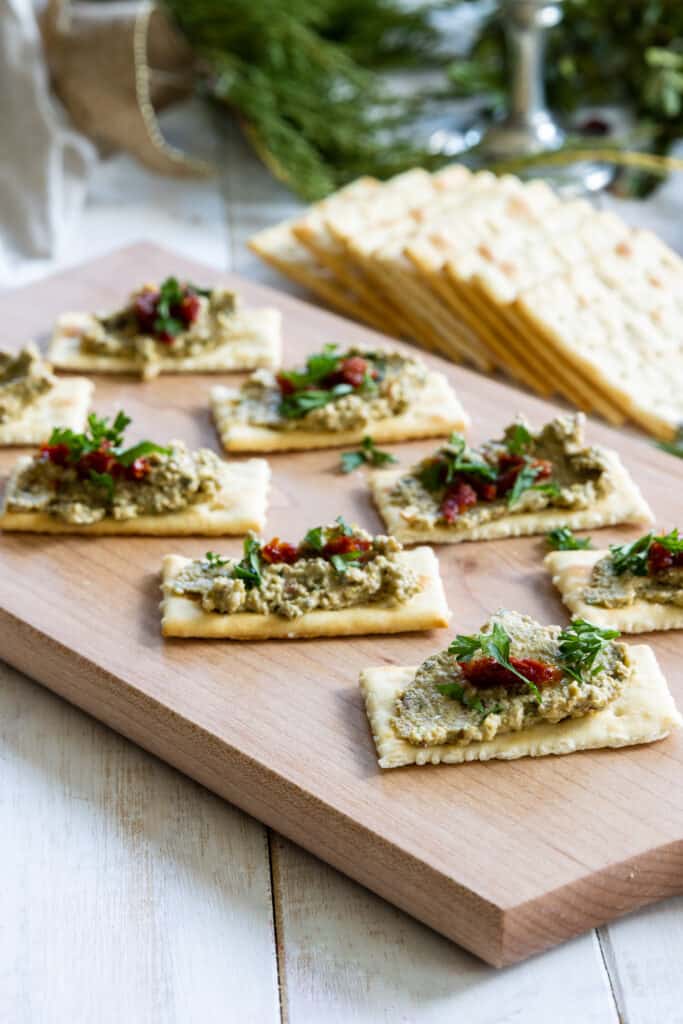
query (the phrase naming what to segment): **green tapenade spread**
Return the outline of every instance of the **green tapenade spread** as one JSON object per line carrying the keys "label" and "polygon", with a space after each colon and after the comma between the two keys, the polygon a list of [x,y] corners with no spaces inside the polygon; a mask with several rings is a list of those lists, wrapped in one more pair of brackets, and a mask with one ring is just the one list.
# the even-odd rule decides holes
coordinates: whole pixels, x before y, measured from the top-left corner
{"label": "green tapenade spread", "polygon": [[49,367],[41,358],[35,346],[29,344],[17,354],[0,352],[0,425],[21,417],[26,409],[53,388],[56,380]]}
{"label": "green tapenade spread", "polygon": [[337,432],[361,429],[375,421],[402,414],[418,400],[428,372],[420,360],[409,358],[397,352],[369,351],[353,348],[340,352],[331,344],[309,359],[303,369],[274,374],[266,370],[255,371],[242,387],[239,394],[231,403],[231,418],[250,424],[288,431],[297,430]]}
{"label": "green tapenade spread", "polygon": [[81,435],[69,430],[56,429],[49,440],[12,480],[6,499],[6,511],[21,513],[43,513],[71,524],[90,525],[108,517],[122,521],[146,515],[161,515],[180,511],[196,503],[208,501],[220,490],[220,459],[212,452],[203,448],[191,453],[182,442],[174,441],[166,448],[145,440],[127,448],[123,448],[123,431],[130,421],[120,412],[111,425],[93,414],[89,418],[89,430]]}
{"label": "green tapenade spread", "polygon": [[390,495],[390,503],[400,507],[403,520],[412,527],[428,529],[444,524],[463,530],[518,513],[536,512],[550,507],[571,510],[586,508],[607,493],[610,487],[610,465],[601,449],[586,445],[584,438],[585,416],[578,414],[556,417],[534,434],[522,418],[508,426],[501,441],[491,441],[476,450],[470,449],[461,435],[453,434],[449,443],[414,467],[397,481]]}
{"label": "green tapenade spread", "polygon": [[515,732],[540,723],[557,723],[569,717],[578,718],[608,706],[623,690],[630,673],[628,647],[614,640],[619,633],[599,629],[579,619],[564,630],[556,626],[543,627],[521,613],[497,612],[478,635],[457,637],[447,650],[428,658],[418,670],[412,684],[397,698],[391,726],[399,737],[419,747],[488,741],[501,734]]}
{"label": "green tapenade spread", "polygon": [[608,608],[630,607],[636,600],[683,607],[683,537],[679,537],[678,530],[674,529],[668,534],[659,536],[649,533],[628,545],[611,545],[610,553],[598,561],[593,568],[589,583],[582,596],[585,604]]}
{"label": "green tapenade spread", "polygon": [[118,357],[139,363],[143,377],[150,378],[158,374],[162,360],[197,356],[222,345],[234,338],[237,297],[233,292],[223,289],[206,289],[187,283],[181,284],[174,278],[167,278],[160,286],[146,285],[133,293],[125,307],[112,313],[93,316],[80,336],[80,347],[83,352]]}
{"label": "green tapenade spread", "polygon": [[202,559],[191,561],[168,585],[170,593],[197,599],[204,611],[225,614],[241,613],[274,614],[291,620],[314,610],[334,610],[378,603],[393,606],[403,604],[420,591],[421,584],[415,573],[405,567],[396,556],[403,548],[391,537],[370,535],[357,527],[350,527],[340,517],[333,525],[311,529],[299,545],[293,545],[275,538],[265,545],[252,536],[247,538],[242,560],[225,558],[210,552]]}

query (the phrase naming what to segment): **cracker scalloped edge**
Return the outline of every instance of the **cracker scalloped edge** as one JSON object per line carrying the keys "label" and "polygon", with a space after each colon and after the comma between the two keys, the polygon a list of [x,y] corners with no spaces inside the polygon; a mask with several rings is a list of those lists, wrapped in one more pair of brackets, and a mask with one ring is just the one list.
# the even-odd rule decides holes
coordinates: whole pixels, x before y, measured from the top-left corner
{"label": "cracker scalloped edge", "polygon": [[384,666],[365,669],[361,672],[360,683],[380,768],[387,769],[405,766],[447,763],[458,764],[466,762],[568,754],[584,750],[624,747],[663,739],[683,722],[652,649],[645,645],[628,646],[633,670],[627,686],[619,698],[602,710],[581,718],[567,719],[555,724],[542,723],[528,729],[502,735],[493,739],[463,746],[448,744],[431,747],[414,746],[396,735],[391,725],[396,697],[412,682],[417,668],[405,666]]}

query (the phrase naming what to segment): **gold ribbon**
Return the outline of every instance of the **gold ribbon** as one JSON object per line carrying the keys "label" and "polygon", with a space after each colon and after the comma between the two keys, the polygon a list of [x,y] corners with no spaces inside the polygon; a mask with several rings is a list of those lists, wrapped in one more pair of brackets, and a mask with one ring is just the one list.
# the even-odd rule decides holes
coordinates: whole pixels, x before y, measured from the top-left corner
{"label": "gold ribbon", "polygon": [[606,147],[592,148],[577,148],[569,147],[558,151],[541,153],[530,156],[497,163],[491,169],[498,173],[513,173],[523,168],[539,165],[563,165],[583,161],[593,161],[637,168],[655,174],[661,175],[683,170],[683,158]]}

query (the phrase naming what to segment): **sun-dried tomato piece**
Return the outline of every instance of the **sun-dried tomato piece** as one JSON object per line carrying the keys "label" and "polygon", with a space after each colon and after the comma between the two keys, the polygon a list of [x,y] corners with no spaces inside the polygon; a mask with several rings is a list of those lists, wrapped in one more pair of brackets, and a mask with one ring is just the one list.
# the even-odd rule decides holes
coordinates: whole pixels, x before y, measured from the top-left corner
{"label": "sun-dried tomato piece", "polygon": [[[523,681],[507,668],[488,656],[467,662],[459,662],[464,678],[472,685],[478,688],[511,687],[524,686]],[[558,666],[535,659],[510,657],[510,664],[527,679],[540,687],[560,681],[563,672]]]}
{"label": "sun-dried tomato piece", "polygon": [[296,389],[294,383],[288,378],[281,374],[277,374],[276,379],[281,395],[285,396],[293,394]]}
{"label": "sun-dried tomato piece", "polygon": [[497,483],[497,492],[499,496],[505,495],[513,488],[519,474],[527,464],[537,471],[534,482],[540,482],[552,475],[553,466],[551,461],[542,459],[528,461],[522,456],[506,453],[502,453],[499,457],[499,477]]}
{"label": "sun-dried tomato piece", "polygon": [[270,542],[262,546],[261,551],[261,558],[270,564],[275,564],[282,563],[291,564],[295,562],[299,556],[299,552],[297,546],[287,542],[281,541],[278,537],[274,537]]}
{"label": "sun-dried tomato piece", "polygon": [[138,322],[138,325],[142,333],[151,334],[155,333],[154,325],[157,317],[157,306],[159,298],[159,292],[155,289],[141,291],[135,298],[134,303],[134,312]]}
{"label": "sun-dried tomato piece", "polygon": [[440,506],[440,514],[447,523],[453,523],[464,510],[477,504],[478,498],[476,493],[472,486],[463,480],[458,480],[450,486]]}
{"label": "sun-dried tomato piece", "polygon": [[76,464],[76,468],[79,475],[86,476],[92,471],[99,473],[107,473],[111,474],[117,464],[116,457],[110,453],[108,442],[103,442],[102,446],[95,451],[87,453],[80,458]]}
{"label": "sun-dried tomato piece", "polygon": [[127,478],[135,481],[139,481],[145,479],[151,471],[151,465],[148,459],[141,457],[136,459],[127,467],[122,467],[120,463],[117,463],[116,470],[120,467],[125,470],[125,474]]}
{"label": "sun-dried tomato piece", "polygon": [[65,444],[50,445],[46,443],[40,445],[40,453],[42,458],[47,459],[56,465],[63,466],[67,464],[69,456],[69,447]]}
{"label": "sun-dried tomato piece", "polygon": [[663,545],[655,540],[650,546],[648,553],[648,570],[650,574],[654,574],[665,571],[672,568],[678,568],[683,567],[683,553],[675,553],[670,551]]}
{"label": "sun-dried tomato piece", "polygon": [[370,550],[373,543],[369,540],[355,536],[340,535],[329,540],[324,546],[322,552],[324,557],[328,558],[338,554],[361,554]]}
{"label": "sun-dried tomato piece", "polygon": [[477,496],[480,501],[491,502],[497,498],[498,494],[498,487],[496,481],[488,481],[474,474],[467,474],[467,481],[473,488]]}
{"label": "sun-dried tomato piece", "polygon": [[[184,322],[186,326],[190,326],[197,318],[200,310],[200,298],[193,292],[188,291],[184,296],[179,306],[178,313],[180,319]],[[176,315],[174,307],[172,310],[173,315]]]}

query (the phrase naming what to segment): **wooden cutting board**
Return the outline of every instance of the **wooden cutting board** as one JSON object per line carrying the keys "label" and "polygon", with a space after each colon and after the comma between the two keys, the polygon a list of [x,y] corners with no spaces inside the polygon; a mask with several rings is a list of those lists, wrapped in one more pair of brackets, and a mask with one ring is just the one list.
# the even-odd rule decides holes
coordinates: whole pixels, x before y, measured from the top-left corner
{"label": "wooden cutting board", "polygon": [[[683,891],[683,734],[646,747],[513,762],[401,769],[385,773],[379,771],[357,684],[362,667],[381,664],[416,664],[458,632],[472,632],[498,607],[516,608],[550,624],[568,619],[541,563],[545,548],[541,538],[440,547],[438,553],[453,615],[452,629],[404,636],[261,643],[162,641],[159,630],[159,568],[163,553],[204,554],[206,539],[107,539],[4,535],[0,539],[0,652],[5,660],[494,965],[511,963],[650,901]],[[253,304],[277,304],[284,313],[285,362],[296,362],[326,342],[373,344],[374,333],[275,291],[222,275],[150,245],[136,245],[2,297],[3,344],[17,345],[34,336],[44,343],[54,317],[62,310],[114,307],[135,284],[175,273],[200,283],[233,282]],[[273,483],[266,534],[297,539],[310,527],[341,514],[375,532],[382,526],[365,488],[364,472],[340,476],[337,451],[272,457]],[[122,407],[134,417],[134,436],[218,446],[208,413],[208,390],[216,378],[187,376],[140,383],[130,378],[96,378],[95,409],[108,414]],[[683,526],[683,465],[642,440],[590,423],[590,438],[617,447],[656,512],[660,527]],[[520,410],[539,425],[557,409],[493,379],[435,361],[451,378],[472,418],[475,443],[495,435]],[[648,636],[681,707],[683,703],[682,634]],[[430,441],[395,446],[402,460],[413,460],[434,447]],[[637,536],[638,530],[614,529],[599,532],[600,543]],[[241,542],[211,542],[211,547],[234,553]],[[18,453],[5,451],[0,458],[4,474]]]}

